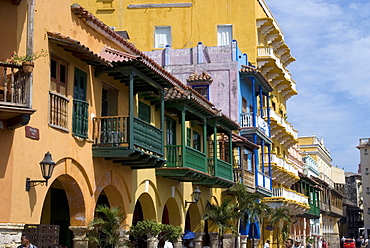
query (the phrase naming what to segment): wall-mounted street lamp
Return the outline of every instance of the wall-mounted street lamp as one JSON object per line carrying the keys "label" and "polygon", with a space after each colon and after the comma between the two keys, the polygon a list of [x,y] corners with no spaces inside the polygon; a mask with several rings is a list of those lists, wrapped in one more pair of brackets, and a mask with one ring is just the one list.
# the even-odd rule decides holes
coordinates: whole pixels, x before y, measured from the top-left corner
{"label": "wall-mounted street lamp", "polygon": [[191,201],[186,201],[185,199],[185,209],[187,205],[187,204],[196,203],[199,201],[201,192],[198,186],[197,185],[193,192],[193,199],[195,200]]}
{"label": "wall-mounted street lamp", "polygon": [[26,191],[29,191],[31,187],[33,187],[42,184],[43,186],[45,182],[46,187],[47,185],[48,179],[51,177],[55,166],[55,162],[53,161],[50,153],[48,151],[45,155],[44,159],[40,162],[40,166],[42,173],[43,176],[45,180],[32,180],[29,178],[26,179]]}

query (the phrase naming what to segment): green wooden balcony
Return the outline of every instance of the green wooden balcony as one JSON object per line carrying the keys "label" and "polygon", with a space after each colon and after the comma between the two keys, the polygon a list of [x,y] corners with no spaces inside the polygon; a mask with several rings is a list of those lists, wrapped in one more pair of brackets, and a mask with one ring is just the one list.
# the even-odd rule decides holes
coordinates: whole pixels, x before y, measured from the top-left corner
{"label": "green wooden balcony", "polygon": [[165,165],[157,170],[156,174],[168,178],[180,181],[189,181],[211,187],[230,187],[233,183],[233,169],[231,164],[219,159],[216,160],[216,166],[213,158],[207,158],[207,155],[193,148],[186,146],[184,147],[185,153],[185,157],[182,156],[182,145],[169,145],[165,146],[166,161],[166,165]]}
{"label": "green wooden balcony", "polygon": [[309,204],[310,208],[308,212],[308,214],[312,215],[317,218],[321,217],[320,216],[320,208],[316,206],[316,202],[312,203]]}
{"label": "green wooden balcony", "polygon": [[93,157],[102,157],[113,160],[115,162],[130,166],[134,168],[150,168],[162,166],[165,161],[162,157],[162,138],[163,132],[162,130],[143,121],[133,116],[133,124],[130,128],[128,115],[119,116],[97,117],[93,118]]}

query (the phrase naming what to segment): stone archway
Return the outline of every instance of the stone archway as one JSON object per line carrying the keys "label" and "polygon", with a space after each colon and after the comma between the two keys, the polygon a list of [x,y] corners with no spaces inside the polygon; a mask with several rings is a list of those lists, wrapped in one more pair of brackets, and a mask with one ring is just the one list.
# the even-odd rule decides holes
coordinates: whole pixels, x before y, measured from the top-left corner
{"label": "stone archway", "polygon": [[71,232],[70,227],[73,226],[86,226],[86,209],[82,191],[75,179],[68,175],[62,175],[55,179],[52,183],[45,198],[40,223],[43,224],[60,225],[60,244],[69,247],[75,246],[76,235]]}
{"label": "stone archway", "polygon": [[[170,224],[174,226],[181,226],[181,218],[179,206],[174,198],[170,198],[166,203],[162,214],[162,223],[166,224]],[[168,223],[164,223],[164,219],[167,219],[168,217]]]}

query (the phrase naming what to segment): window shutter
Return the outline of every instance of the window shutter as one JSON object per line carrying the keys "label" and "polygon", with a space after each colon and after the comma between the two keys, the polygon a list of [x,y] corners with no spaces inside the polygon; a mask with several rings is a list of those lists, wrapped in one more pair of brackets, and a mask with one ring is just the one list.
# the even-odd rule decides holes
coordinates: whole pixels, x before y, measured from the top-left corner
{"label": "window shutter", "polygon": [[150,123],[151,120],[150,111],[151,110],[150,106],[140,101],[139,102],[139,119],[140,119],[148,123]]}

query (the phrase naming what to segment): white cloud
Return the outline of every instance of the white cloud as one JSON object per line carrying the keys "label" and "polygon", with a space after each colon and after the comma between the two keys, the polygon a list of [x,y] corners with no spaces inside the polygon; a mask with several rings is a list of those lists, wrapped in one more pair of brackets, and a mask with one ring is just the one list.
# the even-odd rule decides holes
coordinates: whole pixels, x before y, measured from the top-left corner
{"label": "white cloud", "polygon": [[370,137],[370,119],[369,110],[366,99],[370,94],[370,70],[369,66],[370,46],[370,3],[366,1],[322,0],[307,0],[299,4],[294,0],[265,0],[285,35],[285,41],[291,50],[292,55],[298,60],[288,68],[297,84],[299,95],[291,98],[288,102],[288,112],[289,120],[298,131],[300,135],[311,135],[315,133],[324,137],[327,146],[331,152],[334,160],[334,165],[356,171],[359,158],[358,151],[355,147],[359,138]]}

